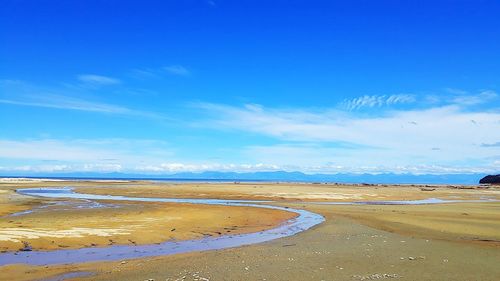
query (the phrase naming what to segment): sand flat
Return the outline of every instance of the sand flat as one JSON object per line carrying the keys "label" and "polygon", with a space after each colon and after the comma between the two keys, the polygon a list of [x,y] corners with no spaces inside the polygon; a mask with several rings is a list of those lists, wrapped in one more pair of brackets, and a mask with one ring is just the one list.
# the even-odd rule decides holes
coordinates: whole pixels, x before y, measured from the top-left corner
{"label": "sand flat", "polygon": [[[35,250],[73,249],[92,246],[101,247],[118,244],[127,244],[127,245],[160,243],[169,240],[184,240],[195,239],[207,236],[217,236],[227,233],[233,234],[255,232],[271,228],[297,215],[293,213],[284,211],[237,206],[237,207],[172,203],[146,202],[109,202],[103,201],[104,207],[86,209],[75,203],[81,200],[65,199],[37,199],[38,204],[20,208],[7,204],[3,204],[4,213],[12,213],[32,207],[35,212],[12,216],[7,214],[0,218],[0,251],[15,251],[24,247],[25,241]],[[21,203],[17,201],[9,203],[16,205]]]}
{"label": "sand flat", "polygon": [[[498,264],[500,253],[498,242],[500,230],[500,202],[480,203],[476,202],[413,206],[347,205],[320,205],[312,203],[325,201],[346,202],[352,200],[410,200],[431,198],[473,200],[482,198],[499,199],[499,189],[466,189],[439,186],[433,191],[423,191],[417,186],[341,186],[337,185],[250,183],[241,184],[174,184],[137,181],[124,183],[68,182],[46,182],[43,186],[74,186],[77,191],[87,193],[150,197],[249,199],[273,200],[276,205],[309,210],[324,215],[326,222],[300,234],[259,244],[223,250],[121,261],[47,266],[8,265],[1,268],[0,279],[35,280],[75,272],[91,273],[93,276],[75,276],[72,280],[195,280],[287,280],[367,280],[384,279],[407,280],[497,280],[500,275]],[[103,210],[68,210],[51,213],[51,220],[68,223],[68,216],[74,222],[71,228],[125,230],[131,234],[117,233],[107,236],[88,235],[89,233],[68,232],[74,237],[59,238],[62,246],[81,247],[98,240],[100,248],[114,243],[131,243],[128,238],[137,243],[165,240],[170,238],[149,230],[176,224],[176,231],[180,238],[201,237],[205,231],[215,231],[233,219],[241,224],[241,231],[250,232],[283,221],[288,213],[258,212],[253,208],[214,206],[207,208],[190,204],[174,204],[156,203],[119,202],[120,207]],[[14,219],[22,225],[22,229],[47,230],[46,226],[34,226],[48,216],[46,210]],[[41,248],[50,246],[48,237],[32,239],[33,245]],[[37,183],[22,183],[0,189],[12,191],[16,187],[34,187]],[[10,231],[18,227],[1,225]],[[94,219],[106,213],[106,219]],[[162,223],[162,217],[170,219]]]}
{"label": "sand flat", "polygon": [[477,189],[473,187],[466,187],[471,189],[460,189],[454,186],[434,186],[435,191],[422,191],[422,186],[401,185],[395,186],[388,185],[382,186],[318,184],[266,183],[167,183],[156,183],[140,182],[142,183],[112,184],[104,186],[81,185],[76,187],[76,191],[80,190],[85,193],[133,196],[142,197],[203,198],[236,199],[292,201],[336,201],[340,202],[359,201],[394,200],[415,200],[431,198],[473,200],[485,197],[496,199],[500,199],[500,189]]}

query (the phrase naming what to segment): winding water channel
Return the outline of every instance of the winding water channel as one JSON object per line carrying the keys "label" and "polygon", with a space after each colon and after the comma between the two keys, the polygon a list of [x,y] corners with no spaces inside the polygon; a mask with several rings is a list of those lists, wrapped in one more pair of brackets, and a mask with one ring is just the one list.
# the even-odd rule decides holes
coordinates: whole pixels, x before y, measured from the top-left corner
{"label": "winding water channel", "polygon": [[[0,266],[4,265],[20,263],[35,265],[44,265],[76,263],[94,261],[108,261],[167,255],[182,253],[230,248],[259,243],[290,236],[306,230],[321,223],[325,220],[321,215],[305,210],[268,205],[271,201],[241,200],[201,199],[155,198],[133,197],[76,193],[70,188],[29,188],[16,190],[23,195],[51,198],[81,199],[86,200],[105,200],[128,201],[153,202],[182,203],[233,206],[242,206],[280,210],[296,213],[296,217],[287,221],[275,228],[253,233],[230,235],[224,235],[217,237],[206,237],[194,240],[174,241],[167,241],[159,244],[141,245],[114,245],[106,247],[90,247],[86,248],[44,251],[33,251],[9,252],[0,254]],[[430,199],[407,201],[381,201],[359,202],[318,202],[314,204],[371,204],[404,205],[434,204],[464,202],[474,202],[459,200],[445,200],[430,198]],[[476,202],[491,201],[487,199],[483,200],[476,200]]]}
{"label": "winding water channel", "polygon": [[158,256],[200,251],[223,249],[264,242],[293,235],[308,229],[325,221],[324,217],[318,214],[304,210],[267,205],[264,204],[269,201],[235,200],[203,199],[146,198],[75,193],[71,188],[31,188],[17,190],[17,192],[24,195],[53,198],[70,198],[75,199],[155,202],[182,203],[253,207],[289,211],[299,215],[275,228],[259,232],[233,235],[225,235],[217,237],[206,237],[194,240],[174,241],[167,241],[159,244],[143,245],[114,245],[106,247],[95,247],[47,251],[9,252],[0,254],[0,266],[10,264],[22,263],[36,265],[67,264],[94,261],[106,261]]}

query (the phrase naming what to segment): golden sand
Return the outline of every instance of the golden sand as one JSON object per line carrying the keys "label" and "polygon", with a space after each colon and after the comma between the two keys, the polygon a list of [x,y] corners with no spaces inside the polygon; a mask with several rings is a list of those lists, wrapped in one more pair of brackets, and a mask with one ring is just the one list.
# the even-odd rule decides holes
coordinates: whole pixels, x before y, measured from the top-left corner
{"label": "golden sand", "polygon": [[[121,261],[48,266],[13,265],[1,267],[0,279],[36,280],[70,272],[91,272],[93,276],[77,278],[73,280],[205,280],[309,280],[372,280],[377,279],[422,280],[497,280],[499,275],[500,203],[465,203],[411,206],[349,205],[318,205],[306,203],[312,201],[414,200],[430,198],[476,200],[482,197],[500,200],[500,188],[476,189],[439,186],[424,190],[417,186],[340,186],[336,185],[244,183],[236,184],[180,184],[140,182],[45,182],[43,186],[75,186],[77,191],[87,193],[150,197],[257,199],[275,200],[277,205],[306,209],[326,216],[325,223],[297,235],[260,244],[224,250]],[[278,224],[293,214],[271,210],[237,207],[135,202],[103,202],[109,204],[118,204],[118,208],[86,210],[62,210],[56,205],[51,209],[13,218],[3,217],[0,221],[0,228],[10,238],[0,242],[9,249],[18,248],[20,243],[6,240],[27,240],[35,247],[46,249],[59,248],[52,245],[51,240],[65,247],[82,247],[94,242],[98,247],[116,243],[148,243],[170,239],[186,239],[219,232],[237,223],[239,227],[231,231],[252,232]],[[11,193],[15,187],[41,186],[35,182],[24,182],[13,185],[0,185],[0,211],[4,214],[45,204],[51,200],[27,198]]]}
{"label": "golden sand", "polygon": [[[33,207],[47,206],[32,213],[16,216],[4,216],[0,218],[0,251],[14,251],[24,247],[26,242],[35,250],[47,250],[67,248],[96,247],[118,244],[147,244],[158,243],[170,240],[183,240],[200,238],[204,236],[218,236],[224,234],[234,234],[260,231],[266,229],[272,228],[281,223],[296,216],[296,214],[283,211],[258,208],[166,203],[122,202],[105,202],[104,208],[88,209],[80,209],[78,204],[69,204],[79,200],[67,200],[60,199],[55,201],[68,204],[60,204],[46,205],[55,200],[37,199],[38,204]],[[0,204],[3,213],[27,209],[25,208],[16,208],[10,204]]]}
{"label": "golden sand", "polygon": [[471,187],[473,189],[460,189],[455,187],[435,186],[433,191],[422,191],[423,187],[407,185],[397,186],[329,185],[325,184],[251,183],[231,183],[201,184],[185,183],[177,184],[169,183],[153,184],[145,182],[142,183],[110,184],[106,186],[84,185],[77,187],[76,191],[97,194],[121,195],[143,197],[201,198],[238,199],[261,200],[294,201],[336,201],[340,202],[353,201],[406,200],[414,200],[431,198],[475,200],[485,196],[492,198],[500,199],[500,189],[478,189]]}

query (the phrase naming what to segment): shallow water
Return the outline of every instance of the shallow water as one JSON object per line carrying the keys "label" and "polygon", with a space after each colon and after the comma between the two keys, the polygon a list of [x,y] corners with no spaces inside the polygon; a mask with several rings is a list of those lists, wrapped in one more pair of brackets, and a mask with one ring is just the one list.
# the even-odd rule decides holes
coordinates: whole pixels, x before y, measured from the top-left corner
{"label": "shallow water", "polygon": [[[254,207],[288,211],[298,214],[297,218],[292,219],[273,229],[253,233],[234,235],[225,235],[217,237],[207,237],[195,240],[179,241],[167,241],[159,244],[145,245],[116,245],[100,248],[91,247],[87,248],[47,251],[11,252],[0,254],[0,266],[9,264],[22,263],[37,265],[62,264],[95,261],[107,261],[166,255],[191,252],[230,248],[264,242],[297,234],[323,222],[325,218],[318,214],[304,210],[267,205],[270,201],[246,200],[196,199],[162,198],[128,197],[124,196],[99,195],[76,193],[70,188],[31,188],[17,190],[18,193],[31,196],[54,198],[67,198],[91,200],[106,200],[129,201],[182,203]],[[408,205],[437,204],[463,202],[486,202],[499,201],[490,199],[472,200],[446,200],[434,198],[420,200],[396,201],[322,202],[309,202],[314,204],[347,205],[357,204],[362,205],[370,204],[375,205]]]}
{"label": "shallow water", "polygon": [[54,198],[71,198],[93,200],[113,200],[130,201],[186,203],[236,206],[244,206],[282,210],[296,213],[298,216],[273,229],[253,233],[234,235],[225,235],[218,237],[207,237],[195,240],[177,241],[169,241],[158,244],[148,245],[116,245],[100,248],[86,248],[48,251],[12,252],[0,254],[0,266],[9,264],[22,263],[34,265],[64,264],[94,261],[107,261],[166,255],[199,251],[222,249],[264,242],[293,235],[308,229],[325,221],[324,217],[318,214],[303,210],[266,205],[254,204],[268,201],[235,200],[201,199],[144,198],[137,198],[121,196],[115,196],[84,194],[75,193],[69,188],[61,189],[39,188],[20,189],[18,192],[25,195]]}
{"label": "shallow water", "polygon": [[94,273],[90,272],[85,272],[79,271],[77,272],[71,272],[58,275],[57,276],[46,279],[41,280],[44,281],[62,281],[71,278],[84,277],[88,277],[94,275]]}
{"label": "shallow water", "polygon": [[500,201],[495,199],[487,197],[475,200],[451,200],[435,198],[431,198],[415,200],[398,200],[376,201],[365,201],[343,202],[314,202],[314,204],[329,205],[422,205],[435,204],[458,203],[468,203],[491,202],[496,202]]}
{"label": "shallow water", "polygon": [[21,216],[33,213],[43,212],[49,210],[52,212],[55,211],[59,211],[79,209],[93,209],[100,208],[98,209],[107,208],[116,208],[120,207],[117,205],[106,203],[99,203],[101,202],[85,199],[74,201],[56,201],[40,206],[36,207],[32,209],[21,211],[9,214],[2,216],[2,218],[9,217],[14,217]]}

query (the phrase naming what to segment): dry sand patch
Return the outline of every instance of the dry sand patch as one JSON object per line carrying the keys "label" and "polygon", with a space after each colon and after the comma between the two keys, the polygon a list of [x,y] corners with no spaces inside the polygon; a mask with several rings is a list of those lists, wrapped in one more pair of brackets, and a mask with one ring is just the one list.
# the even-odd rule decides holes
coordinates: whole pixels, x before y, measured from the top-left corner
{"label": "dry sand patch", "polygon": [[107,195],[121,195],[135,197],[205,198],[289,201],[336,201],[340,202],[357,201],[400,200],[415,200],[431,198],[473,200],[485,197],[500,199],[500,189],[496,188],[486,189],[477,189],[473,187],[466,187],[471,189],[459,189],[458,187],[434,186],[432,191],[422,191],[423,186],[384,186],[343,185],[327,184],[283,183],[175,183],[163,182],[159,183],[141,182],[133,182],[124,184],[117,183],[101,186],[94,184],[80,185],[75,188],[77,192]]}
{"label": "dry sand patch", "polygon": [[[106,207],[90,209],[78,208],[80,205],[73,200],[59,199],[58,204],[50,205],[37,209],[33,212],[17,216],[10,216],[6,215],[0,218],[0,251],[15,251],[25,247],[26,243],[35,250],[49,250],[66,248],[99,247],[117,244],[150,244],[163,242],[169,240],[179,240],[196,239],[205,236],[217,236],[225,234],[233,234],[255,232],[271,228],[283,222],[296,216],[296,214],[284,211],[247,207],[243,207],[166,203],[146,202],[130,202],[102,201]],[[42,200],[39,206],[54,201]],[[5,207],[12,212],[15,208]]]}
{"label": "dry sand patch", "polygon": [[296,280],[409,280],[454,280],[458,281],[481,280],[496,280],[500,273],[498,266],[499,252],[496,248],[421,238],[387,232],[360,224],[358,220],[353,220],[337,214],[339,206],[311,205],[299,205],[311,211],[319,213],[326,217],[326,222],[310,230],[294,236],[259,244],[220,251],[212,251],[124,261],[63,265],[44,267],[16,265],[3,267],[0,277],[4,274],[16,280],[32,280],[56,275],[68,272],[92,272],[94,276],[78,278],[74,280],[179,280],[205,280],[200,277],[212,280],[265,280],[273,281]]}
{"label": "dry sand patch", "polygon": [[[97,275],[76,280],[146,280],[150,278],[157,280],[174,280],[185,276],[185,280],[200,280],[200,276],[214,280],[361,280],[363,278],[393,277],[400,280],[497,280],[500,275],[498,264],[500,253],[495,240],[499,239],[500,203],[468,203],[418,206],[352,206],[316,205],[291,201],[351,201],[353,197],[365,200],[410,200],[431,198],[475,200],[483,197],[500,199],[499,189],[465,189],[438,187],[433,191],[423,191],[418,187],[329,186],[306,184],[179,184],[139,182],[120,183],[58,182],[49,186],[76,186],[81,192],[146,197],[213,198],[236,199],[267,199],[280,201],[279,205],[305,209],[327,216],[325,223],[297,235],[260,244],[219,251],[213,251],[125,261],[63,265],[43,267],[16,265],[1,267],[0,279],[34,280],[69,272],[91,272]],[[138,218],[145,224],[150,220],[156,228],[159,224],[157,219],[167,214],[162,211],[166,204],[126,204],[122,202],[121,214],[106,213],[108,218],[92,227],[116,229]],[[270,214],[254,214],[249,208],[249,219],[245,231],[257,225],[265,228]],[[189,225],[181,226],[174,232],[192,230],[195,224],[192,220]],[[225,215],[238,213],[237,209],[222,209]],[[199,216],[206,209],[197,209],[192,215]],[[90,210],[85,216],[96,217],[95,210]],[[131,243],[117,238],[115,243]],[[153,234],[139,236],[157,239]],[[31,182],[20,186],[37,186]],[[103,246],[110,243],[104,236]],[[64,212],[61,217],[73,216]]]}

